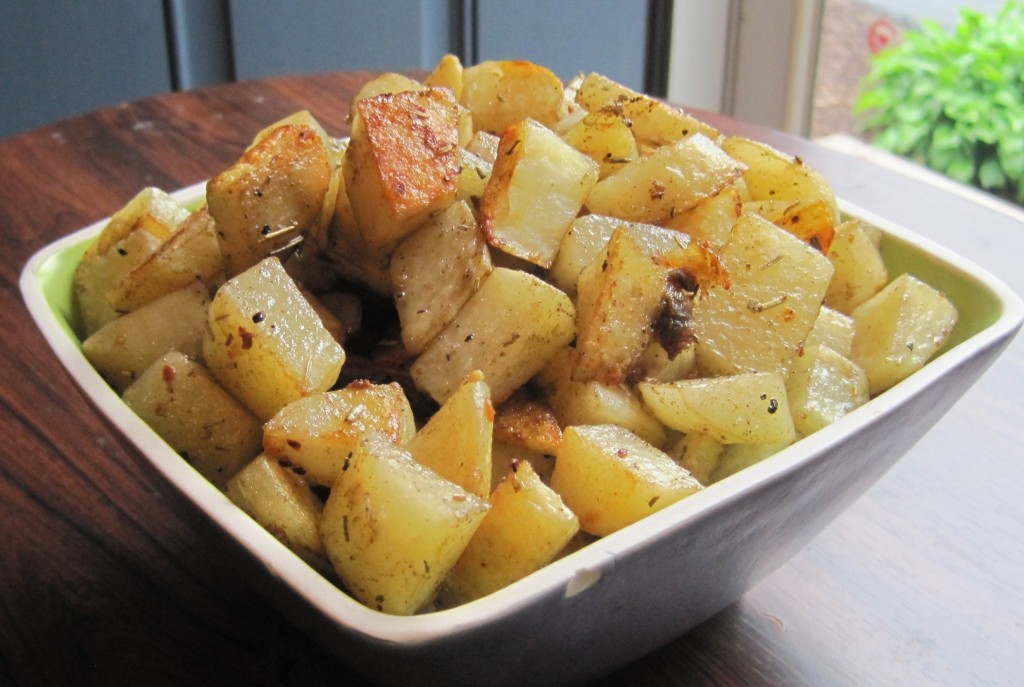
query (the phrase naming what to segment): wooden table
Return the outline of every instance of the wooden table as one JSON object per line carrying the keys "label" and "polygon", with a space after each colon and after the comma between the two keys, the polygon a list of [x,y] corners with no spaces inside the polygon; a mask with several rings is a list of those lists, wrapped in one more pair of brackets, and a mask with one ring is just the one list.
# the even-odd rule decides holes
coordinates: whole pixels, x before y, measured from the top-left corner
{"label": "wooden table", "polygon": [[[340,73],[242,83],[156,97],[71,119],[0,142],[0,227],[3,231],[0,417],[0,539],[0,684],[335,685],[365,684],[348,668],[292,627],[241,579],[175,501],[164,494],[71,384],[25,311],[16,282],[29,255],[52,240],[114,212],[144,184],[172,190],[206,179],[232,162],[261,126],[306,107],[335,135],[345,131],[347,103],[369,74]],[[1001,360],[891,472],[801,553],[720,615],[599,683],[603,685],[1011,685],[1024,677],[1024,462],[1021,449],[1024,390],[1024,338],[1018,338]],[[903,176],[802,140],[714,116],[724,130],[751,134],[798,155],[824,172],[842,196],[952,247],[1024,293],[1024,227],[1005,215]]]}

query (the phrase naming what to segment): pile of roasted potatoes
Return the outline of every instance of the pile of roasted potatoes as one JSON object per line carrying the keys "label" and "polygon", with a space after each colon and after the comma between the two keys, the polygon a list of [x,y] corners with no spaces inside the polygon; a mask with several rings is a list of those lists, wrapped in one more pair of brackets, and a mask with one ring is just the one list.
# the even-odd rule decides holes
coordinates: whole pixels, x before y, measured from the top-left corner
{"label": "pile of roasted potatoes", "polygon": [[879,230],[841,214],[829,183],[800,160],[751,139],[724,135],[682,110],[591,73],[563,84],[549,69],[524,61],[491,61],[468,67],[447,55],[423,81],[387,73],[366,84],[351,104],[351,136],[334,138],[306,111],[260,131],[236,162],[208,182],[204,199],[187,207],[160,189],[146,188],[110,219],[77,267],[73,286],[82,351],[123,400],[179,454],[278,539],[364,604],[389,614],[411,614],[459,605],[513,583],[555,559],[723,479],[837,420],[921,367],[947,341],[958,315],[945,295],[910,274],[890,275],[881,256]]}

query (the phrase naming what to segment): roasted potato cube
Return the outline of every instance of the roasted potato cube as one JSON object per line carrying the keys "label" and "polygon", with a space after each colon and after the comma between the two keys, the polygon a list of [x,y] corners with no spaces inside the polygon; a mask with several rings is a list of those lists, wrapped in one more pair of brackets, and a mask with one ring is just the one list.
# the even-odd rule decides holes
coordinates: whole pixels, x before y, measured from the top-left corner
{"label": "roasted potato cube", "polygon": [[717,138],[718,132],[711,126],[689,115],[681,109],[630,89],[599,74],[591,73],[584,78],[577,88],[575,101],[591,112],[609,109],[619,113],[630,122],[632,131],[637,140],[649,146],[662,146],[699,133],[711,139]]}
{"label": "roasted potato cube", "polygon": [[785,379],[779,372],[759,372],[709,378],[686,379],[668,383],[640,382],[637,387],[644,402],[656,418],[670,428],[683,432],[699,432],[710,436],[721,443],[763,444],[794,441],[796,435],[786,391]]}
{"label": "roasted potato cube", "polygon": [[640,224],[602,215],[588,214],[575,219],[563,236],[554,261],[549,270],[549,277],[554,284],[573,298],[577,296],[577,284],[581,273],[604,249],[615,230],[621,226],[627,226]]}
{"label": "roasted potato cube", "polygon": [[259,132],[247,150],[253,148],[276,129],[287,125],[307,127],[313,130],[324,143],[330,170],[330,182],[324,198],[320,215],[306,231],[307,238],[312,238],[326,230],[332,218],[337,200],[337,191],[341,176],[341,164],[348,139],[339,139],[329,136],[323,127],[308,110],[301,110],[274,123]]}
{"label": "roasted potato cube", "polygon": [[219,385],[204,367],[177,351],[171,351],[154,362],[124,393],[122,398],[129,407],[201,474],[220,488],[224,488],[227,481],[260,452],[261,430],[258,420]]}
{"label": "roasted potato cube", "polygon": [[169,351],[174,350],[191,357],[200,357],[208,307],[210,300],[205,286],[198,281],[166,295],[133,312],[122,316],[106,324],[83,342],[82,353],[115,390],[122,391],[135,381],[152,363]]}
{"label": "roasted potato cube", "polygon": [[[85,338],[122,313],[130,311],[160,296],[187,285],[194,277],[183,278],[171,285],[161,283],[153,284],[151,278],[140,273],[138,267],[146,264],[178,230],[189,216],[189,211],[175,199],[160,189],[149,187],[141,191],[109,220],[95,241],[86,251],[74,274],[74,300],[78,331]],[[126,291],[147,291],[125,298]]]}
{"label": "roasted potato cube", "polygon": [[889,388],[919,369],[945,344],[954,329],[958,316],[956,308],[943,293],[909,274],[902,274],[890,282],[886,287],[856,308],[852,313],[856,329],[850,359],[864,369],[870,382],[870,394],[875,395]]}
{"label": "roasted potato cube", "polygon": [[313,567],[324,572],[331,570],[323,545],[319,529],[323,503],[314,493],[307,482],[291,469],[283,467],[279,461],[261,453],[227,482],[226,494],[231,500],[285,545]]}
{"label": "roasted potato cube", "polygon": [[469,142],[465,146],[466,150],[492,165],[497,160],[498,147],[500,140],[499,136],[486,131],[475,131]]}
{"label": "roasted potato cube", "polygon": [[360,100],[354,105],[351,139],[345,153],[343,168],[347,192],[364,244],[372,248],[390,246],[416,229],[433,212],[443,208],[455,199],[460,174],[459,133],[460,110],[449,90],[435,89],[384,94]]}
{"label": "roasted potato cube", "polygon": [[357,444],[368,431],[374,431],[396,444],[404,444],[412,438],[416,430],[412,409],[399,383],[373,384],[366,382],[354,382],[343,388],[301,398],[286,405],[264,425],[263,447],[268,455],[288,463],[313,483],[331,487]]}
{"label": "roasted potato cube", "polygon": [[456,197],[459,200],[477,204],[483,196],[493,171],[493,163],[488,161],[465,149],[459,149],[461,169]]}
{"label": "roasted potato cube", "polygon": [[827,256],[835,268],[833,277],[825,294],[824,303],[830,307],[843,313],[849,314],[859,305],[882,289],[889,280],[888,270],[877,245],[872,239],[859,221],[853,220],[842,224],[837,228],[835,237],[827,252]]}
{"label": "roasted potato cube", "polygon": [[452,204],[398,244],[391,255],[390,270],[394,298],[401,326],[402,341],[409,353],[419,354],[455,316],[464,303],[476,292],[493,268],[487,243],[468,204],[460,201]]}
{"label": "roasted potato cube", "polygon": [[696,376],[697,372],[696,353],[696,346],[691,344],[677,350],[670,354],[656,338],[649,343],[642,355],[640,363],[644,378],[651,381],[667,382]]}
{"label": "roasted potato cube", "polygon": [[652,445],[660,448],[666,443],[666,433],[661,423],[651,415],[633,389],[625,384],[607,385],[594,381],[581,382],[572,380],[573,362],[573,349],[565,348],[551,360],[535,381],[541,388],[562,426],[601,424],[617,424],[631,431]]}
{"label": "roasted potato cube", "polygon": [[133,269],[159,248],[162,240],[145,229],[135,229],[114,244],[110,251],[85,256],[76,268],[73,281],[73,292],[76,326],[79,335],[86,338],[122,314],[110,302],[109,295]]}
{"label": "roasted potato cube", "polygon": [[776,225],[800,239],[809,243],[822,252],[827,254],[836,234],[834,210],[824,199],[805,201],[794,201],[779,217],[772,220]]}
{"label": "roasted potato cube", "polygon": [[566,131],[563,136],[564,140],[576,149],[588,156],[600,165],[600,177],[603,178],[619,170],[622,165],[639,157],[639,151],[630,125],[620,113],[610,110],[601,110],[588,113],[577,123]]}
{"label": "roasted potato cube", "polygon": [[599,166],[588,157],[574,149],[549,129],[529,118],[507,129],[501,136],[497,158],[480,204],[481,225],[491,244],[513,255],[546,268],[551,266],[563,236],[597,181]]}
{"label": "roasted potato cube", "polygon": [[261,135],[239,160],[207,183],[208,209],[215,222],[227,276],[232,277],[246,270],[265,258],[300,240],[303,234],[323,219],[325,202],[331,185],[332,168],[327,141],[308,123],[287,123],[272,128]]}
{"label": "roasted potato cube", "polygon": [[482,374],[474,371],[429,419],[426,423],[404,446],[416,460],[471,493],[486,499],[490,493],[492,436],[495,412],[490,397],[490,391]]}
{"label": "roasted potato cube", "polygon": [[575,334],[573,305],[564,293],[530,274],[505,268],[496,268],[443,331],[430,344],[411,366],[410,373],[415,384],[442,404],[473,370],[481,370],[490,387],[493,403],[500,403],[541,369],[551,357],[570,342]]}
{"label": "roasted potato cube", "polygon": [[720,481],[738,472],[762,461],[776,454],[791,445],[794,441],[787,441],[771,444],[730,444],[724,446],[717,467],[711,477],[711,483]]}
{"label": "roasted potato cube", "polygon": [[429,86],[408,76],[395,72],[386,72],[376,76],[361,87],[352,100],[352,112],[354,113],[359,102],[382,95],[427,90]]}
{"label": "roasted potato cube", "polygon": [[551,486],[578,517],[582,531],[604,537],[701,489],[700,483],[666,454],[617,425],[571,426],[565,430],[551,479]]}
{"label": "roasted potato cube", "polygon": [[460,556],[489,509],[487,501],[467,492],[414,460],[408,451],[373,433],[368,433],[353,452],[346,469],[341,472],[328,497],[321,520],[321,533],[328,556],[347,589],[361,602],[380,611],[400,615],[411,615],[432,601],[441,583]]}
{"label": "roasted potato cube", "polygon": [[728,241],[735,223],[741,213],[742,203],[739,192],[733,184],[722,189],[719,193],[701,200],[691,209],[677,213],[661,222],[662,226],[686,233],[697,241],[706,243],[715,250],[719,249]]}
{"label": "roasted potato cube", "polygon": [[703,199],[714,196],[739,176],[746,169],[705,136],[698,134],[658,148],[622,166],[618,172],[599,181],[586,200],[586,206],[590,212],[640,222],[657,223],[693,207]]}
{"label": "roasted potato cube", "polygon": [[440,605],[455,605],[483,597],[516,581],[548,564],[579,531],[579,520],[556,493],[541,480],[528,461],[514,461],[510,471],[490,496],[490,509],[446,579],[440,594]]}
{"label": "roasted potato cube", "polygon": [[424,80],[424,84],[429,87],[439,87],[451,89],[457,101],[461,96],[463,81],[463,67],[459,58],[451,53],[442,56],[432,71]]}
{"label": "roasted potato cube", "polygon": [[786,381],[786,389],[795,428],[802,435],[807,436],[832,423],[869,400],[869,388],[867,375],[860,367],[823,344],[805,348],[802,355],[797,357]]}
{"label": "roasted potato cube", "polygon": [[750,198],[755,201],[767,200],[824,201],[831,210],[834,225],[838,225],[840,220],[838,204],[830,185],[818,171],[804,164],[800,159],[788,155],[764,143],[738,136],[724,137],[721,143],[723,150],[736,160],[746,166],[743,177]]}
{"label": "roasted potato cube", "polygon": [[210,303],[207,320],[207,334],[203,342],[203,355],[207,365],[221,384],[250,408],[259,419],[266,421],[290,401],[327,390],[336,382],[346,353],[323,326],[320,319],[276,257],[269,257],[223,284]]}
{"label": "roasted potato cube", "polygon": [[133,311],[163,296],[187,286],[197,280],[211,285],[223,270],[223,261],[213,219],[204,205],[182,222],[177,230],[152,253],[130,271],[108,294],[110,302],[115,309],[122,312]]}
{"label": "roasted potato cube", "polygon": [[[367,287],[376,293],[387,296],[391,295],[391,279],[389,269],[390,254],[393,246],[368,246],[364,241],[354,214],[348,194],[345,167],[353,161],[343,155],[333,216],[325,231],[315,236],[318,242],[314,244],[313,250],[322,255],[332,266],[335,271],[350,281]],[[348,144],[344,143],[343,150],[347,150]]]}
{"label": "roasted potato cube", "polygon": [[93,258],[107,254],[134,232],[141,229],[161,242],[169,238],[189,215],[189,210],[163,190],[153,187],[146,187],[137,194],[122,208],[111,217],[96,240],[87,250],[82,261],[87,262]]}
{"label": "roasted potato cube", "polygon": [[711,286],[701,288],[693,305],[693,323],[697,344],[698,366],[707,374],[729,374],[742,371],[786,371],[817,318],[825,291],[833,274],[832,264],[820,252],[757,215],[744,214],[736,223],[729,241],[718,254],[729,275],[730,287]]}
{"label": "roasted potato cube", "polygon": [[855,324],[852,318],[823,304],[814,323],[803,344],[804,350],[817,345],[825,345],[846,358],[850,358],[855,331]]}
{"label": "roasted potato cube", "polygon": [[530,62],[520,61],[484,61],[462,70],[462,89],[459,102],[471,111],[475,131],[483,130],[500,136],[506,129],[528,118],[534,119],[546,126],[551,126],[560,119],[564,109],[563,98],[563,86],[559,78],[547,68]]}
{"label": "roasted potato cube", "polygon": [[576,382],[595,381],[611,386],[624,382],[640,358],[652,337],[653,325],[662,308],[662,300],[671,268],[666,263],[667,257],[686,248],[690,239],[684,234],[650,225],[627,225],[616,229],[607,245],[580,275],[577,285],[577,339],[573,378]]}
{"label": "roasted potato cube", "polygon": [[709,435],[698,432],[689,432],[680,438],[668,453],[678,463],[687,470],[702,484],[706,486],[711,484],[724,452],[724,445]]}
{"label": "roasted potato cube", "polygon": [[514,395],[495,408],[495,415],[492,435],[495,443],[500,442],[512,447],[520,447],[533,453],[554,454],[561,442],[562,430],[554,411],[546,401],[534,398],[526,391]]}

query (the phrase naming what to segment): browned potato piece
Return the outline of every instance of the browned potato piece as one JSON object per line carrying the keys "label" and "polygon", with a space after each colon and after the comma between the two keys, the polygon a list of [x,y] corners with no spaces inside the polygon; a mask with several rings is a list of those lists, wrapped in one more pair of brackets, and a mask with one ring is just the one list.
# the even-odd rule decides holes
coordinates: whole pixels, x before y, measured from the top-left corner
{"label": "browned potato piece", "polygon": [[442,56],[431,73],[424,79],[424,84],[429,87],[441,87],[451,89],[457,101],[460,99],[463,85],[463,67],[458,57],[450,53]]}
{"label": "browned potato piece", "polygon": [[207,479],[221,487],[260,451],[261,428],[257,419],[220,386],[203,366],[178,352],[171,351],[154,362],[123,394],[123,401],[176,451]]}
{"label": "browned potato piece", "polygon": [[486,61],[463,69],[460,103],[470,110],[475,129],[501,135],[505,129],[530,117],[547,126],[552,126],[560,119],[563,109],[563,85],[556,75],[548,69],[534,63],[522,61]]}
{"label": "browned potato piece", "polygon": [[454,605],[482,597],[522,578],[549,563],[579,531],[579,519],[564,503],[558,494],[544,483],[527,460],[514,461],[510,471],[490,496],[490,509],[445,581],[440,594],[441,605]]}
{"label": "browned potato piece", "polygon": [[401,325],[402,342],[410,354],[419,354],[452,319],[465,302],[476,292],[493,268],[487,243],[468,204],[456,201],[398,244],[391,255],[390,268],[394,299]]}
{"label": "browned potato piece", "polygon": [[345,359],[345,352],[324,327],[318,315],[305,299],[277,258],[269,257],[223,284],[210,304],[203,347],[204,360],[221,384],[248,406],[262,420],[268,420],[289,402],[326,390],[335,383]]}
{"label": "browned potato piece", "polygon": [[661,222],[662,226],[686,233],[698,242],[705,242],[714,249],[720,249],[729,239],[733,226],[741,213],[742,203],[739,192],[734,185],[725,188],[715,195],[702,199],[691,209],[677,213]]}
{"label": "browned potato piece", "polygon": [[415,461],[410,452],[371,432],[358,445],[353,452],[347,469],[340,473],[327,500],[321,522],[321,533],[328,556],[348,590],[361,602],[382,612],[410,616],[432,601],[440,585],[463,551],[489,509],[489,504]]}
{"label": "browned potato piece", "polygon": [[833,274],[832,263],[818,251],[762,217],[748,213],[741,216],[734,227],[730,240],[718,253],[729,275],[730,287],[711,286],[700,290],[693,306],[694,333],[697,339],[698,366],[706,374],[730,374],[742,371],[787,371],[817,318],[825,291]]}
{"label": "browned potato piece", "polygon": [[323,504],[303,478],[265,454],[260,454],[228,481],[226,491],[228,497],[279,540],[313,567],[323,572],[330,570],[319,531],[319,525]]}
{"label": "browned potato piece", "polygon": [[416,461],[432,469],[440,475],[481,498],[487,498],[490,492],[492,437],[495,411],[490,399],[490,391],[482,374],[476,370],[465,381],[430,418],[427,423],[404,445]]}
{"label": "browned potato piece", "polygon": [[578,517],[583,531],[600,536],[610,534],[701,489],[702,485],[687,471],[662,452],[617,425],[587,425],[567,427],[556,460],[550,485]]}
{"label": "browned potato piece", "polygon": [[585,202],[589,212],[640,222],[657,223],[693,207],[703,199],[713,196],[735,180],[744,171],[744,166],[730,157],[711,140],[698,134],[658,148],[629,163],[624,164],[618,172],[599,181]]}
{"label": "browned potato piece", "polygon": [[416,430],[412,410],[401,386],[396,383],[378,385],[367,382],[354,382],[343,388],[301,398],[286,405],[264,425],[263,446],[268,455],[286,461],[313,483],[328,486],[332,485],[359,441],[371,430],[397,444],[404,444],[412,438]]}
{"label": "browned potato piece", "polygon": [[611,110],[602,110],[588,113],[564,134],[565,141],[581,152],[587,155],[600,165],[600,177],[603,178],[620,169],[622,165],[639,157],[637,145],[630,126],[621,114]]}
{"label": "browned potato piece", "polygon": [[554,454],[561,442],[562,431],[555,413],[546,402],[532,399],[523,393],[518,393],[496,407],[493,430],[493,440],[512,446],[517,446],[533,453]]}
{"label": "browned potato piece", "polygon": [[229,277],[236,275],[296,241],[322,218],[325,200],[331,185],[332,170],[326,141],[309,124],[285,124],[273,128],[248,149],[238,161],[208,182],[207,195],[210,214],[215,220],[226,272]]}
{"label": "browned potato piece", "polygon": [[349,142],[343,142],[341,167],[334,211],[330,222],[323,232],[310,237],[316,239],[314,249],[330,263],[336,272],[349,280],[362,285],[381,295],[391,295],[391,279],[388,267],[392,246],[369,247],[364,241],[353,211],[347,188],[345,167],[353,162],[344,154]]}
{"label": "browned potato piece", "polygon": [[654,322],[660,312],[670,269],[660,258],[685,249],[689,241],[686,235],[651,225],[634,224],[620,226],[612,235],[607,245],[581,274],[577,286],[577,333],[576,356],[573,379],[580,382],[597,381],[606,385],[616,385],[625,381],[651,339]]}
{"label": "browned potato piece", "polygon": [[667,426],[684,433],[695,432],[711,436],[722,444],[766,444],[795,441],[796,433],[789,407],[784,376],[777,372],[757,372],[706,378],[686,379],[668,383],[641,382],[638,387],[644,402],[654,415]]}
{"label": "browned potato piece", "polygon": [[541,369],[549,359],[570,342],[574,335],[574,308],[565,294],[531,274],[506,268],[496,268],[443,331],[433,341],[413,364],[410,370],[414,383],[440,403],[446,400],[473,370],[481,370],[488,382],[495,404],[503,401]]}
{"label": "browned potato piece", "polygon": [[416,229],[431,213],[448,205],[456,196],[460,171],[459,144],[459,108],[449,90],[435,89],[384,94],[361,100],[354,107],[351,139],[345,154],[344,169],[345,183],[353,214],[365,245],[372,247],[390,246]]}
{"label": "browned potato piece", "polygon": [[888,271],[878,247],[864,227],[859,221],[853,220],[842,224],[837,228],[835,238],[828,250],[827,255],[836,270],[825,296],[825,304],[845,314],[849,314],[859,305],[882,289],[889,280]]}
{"label": "browned potato piece", "polygon": [[197,280],[210,284],[223,270],[223,262],[213,219],[204,205],[182,222],[178,230],[125,276],[109,294],[110,303],[119,311],[128,312],[135,310],[167,294],[187,286]]}
{"label": "browned potato piece", "polygon": [[490,244],[515,256],[546,268],[551,266],[563,236],[575,218],[598,178],[598,164],[566,143],[553,132],[534,120],[527,119],[507,129],[501,137],[497,158],[480,204],[481,224]]}
{"label": "browned potato piece", "polygon": [[587,75],[579,85],[576,92],[576,102],[591,112],[607,109],[618,113],[631,123],[632,132],[638,141],[651,146],[659,146],[672,143],[697,133],[712,139],[717,138],[718,132],[711,126],[689,115],[681,109],[635,91],[599,74],[593,73]]}
{"label": "browned potato piece", "polygon": [[860,305],[851,313],[855,323],[855,335],[850,358],[867,372],[872,396],[882,392],[921,368],[946,343],[958,319],[957,309],[942,292],[909,274],[902,274],[894,279],[883,289]]}
{"label": "browned potato piece", "polygon": [[87,262],[94,257],[106,254],[136,230],[142,229],[160,241],[166,240],[189,215],[189,211],[163,190],[153,187],[146,187],[110,218],[97,239],[86,251],[83,262]]}
{"label": "browned potato piece", "polygon": [[840,216],[836,199],[831,187],[820,173],[804,164],[800,159],[788,155],[766,144],[739,136],[732,136],[724,138],[721,144],[724,151],[747,167],[743,177],[751,199],[755,201],[767,200],[824,201],[832,211],[833,223],[838,225]]}
{"label": "browned potato piece", "polygon": [[76,327],[83,338],[90,335],[125,311],[124,306],[115,306],[110,296],[126,278],[170,237],[188,216],[188,211],[164,191],[149,186],[141,191],[109,220],[97,238],[85,253],[74,274],[74,298]]}
{"label": "browned potato piece", "polygon": [[341,176],[341,164],[347,139],[339,139],[329,136],[321,125],[308,110],[301,110],[267,127],[256,135],[249,149],[260,143],[263,139],[277,128],[287,125],[310,127],[324,143],[330,168],[330,182],[324,198],[320,215],[316,220],[306,231],[306,238],[312,240],[324,232],[332,219],[337,198],[337,191]]}
{"label": "browned potato piece", "polygon": [[109,322],[84,341],[82,345],[83,354],[113,388],[121,392],[132,383],[155,361],[169,351],[174,350],[191,357],[199,357],[202,349],[208,305],[210,301],[206,287],[199,281],[170,293],[134,311]]}

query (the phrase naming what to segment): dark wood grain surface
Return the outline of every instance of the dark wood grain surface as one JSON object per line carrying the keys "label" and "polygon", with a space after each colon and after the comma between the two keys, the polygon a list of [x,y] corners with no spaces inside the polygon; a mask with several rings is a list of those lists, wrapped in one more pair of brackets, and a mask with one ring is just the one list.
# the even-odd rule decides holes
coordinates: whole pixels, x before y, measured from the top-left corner
{"label": "dark wood grain surface", "polygon": [[[366,682],[288,623],[250,586],[179,500],[165,490],[72,385],[25,311],[18,288],[19,272],[32,253],[55,239],[112,213],[145,184],[172,190],[206,179],[230,164],[261,127],[298,109],[309,109],[333,135],[344,133],[349,99],[369,74],[339,73],[241,83],[158,97],[95,112],[0,142],[0,241],[2,278],[0,343],[0,685],[358,685]],[[1024,676],[1024,449],[1024,342],[1017,340],[991,370],[901,462],[800,554],[714,619],[599,682],[603,685],[1014,685]],[[754,135],[802,157],[826,173],[840,195],[946,245],[994,272],[1018,293],[1024,292],[1024,228],[1013,217],[893,172],[800,139],[715,117],[722,129]]]}

